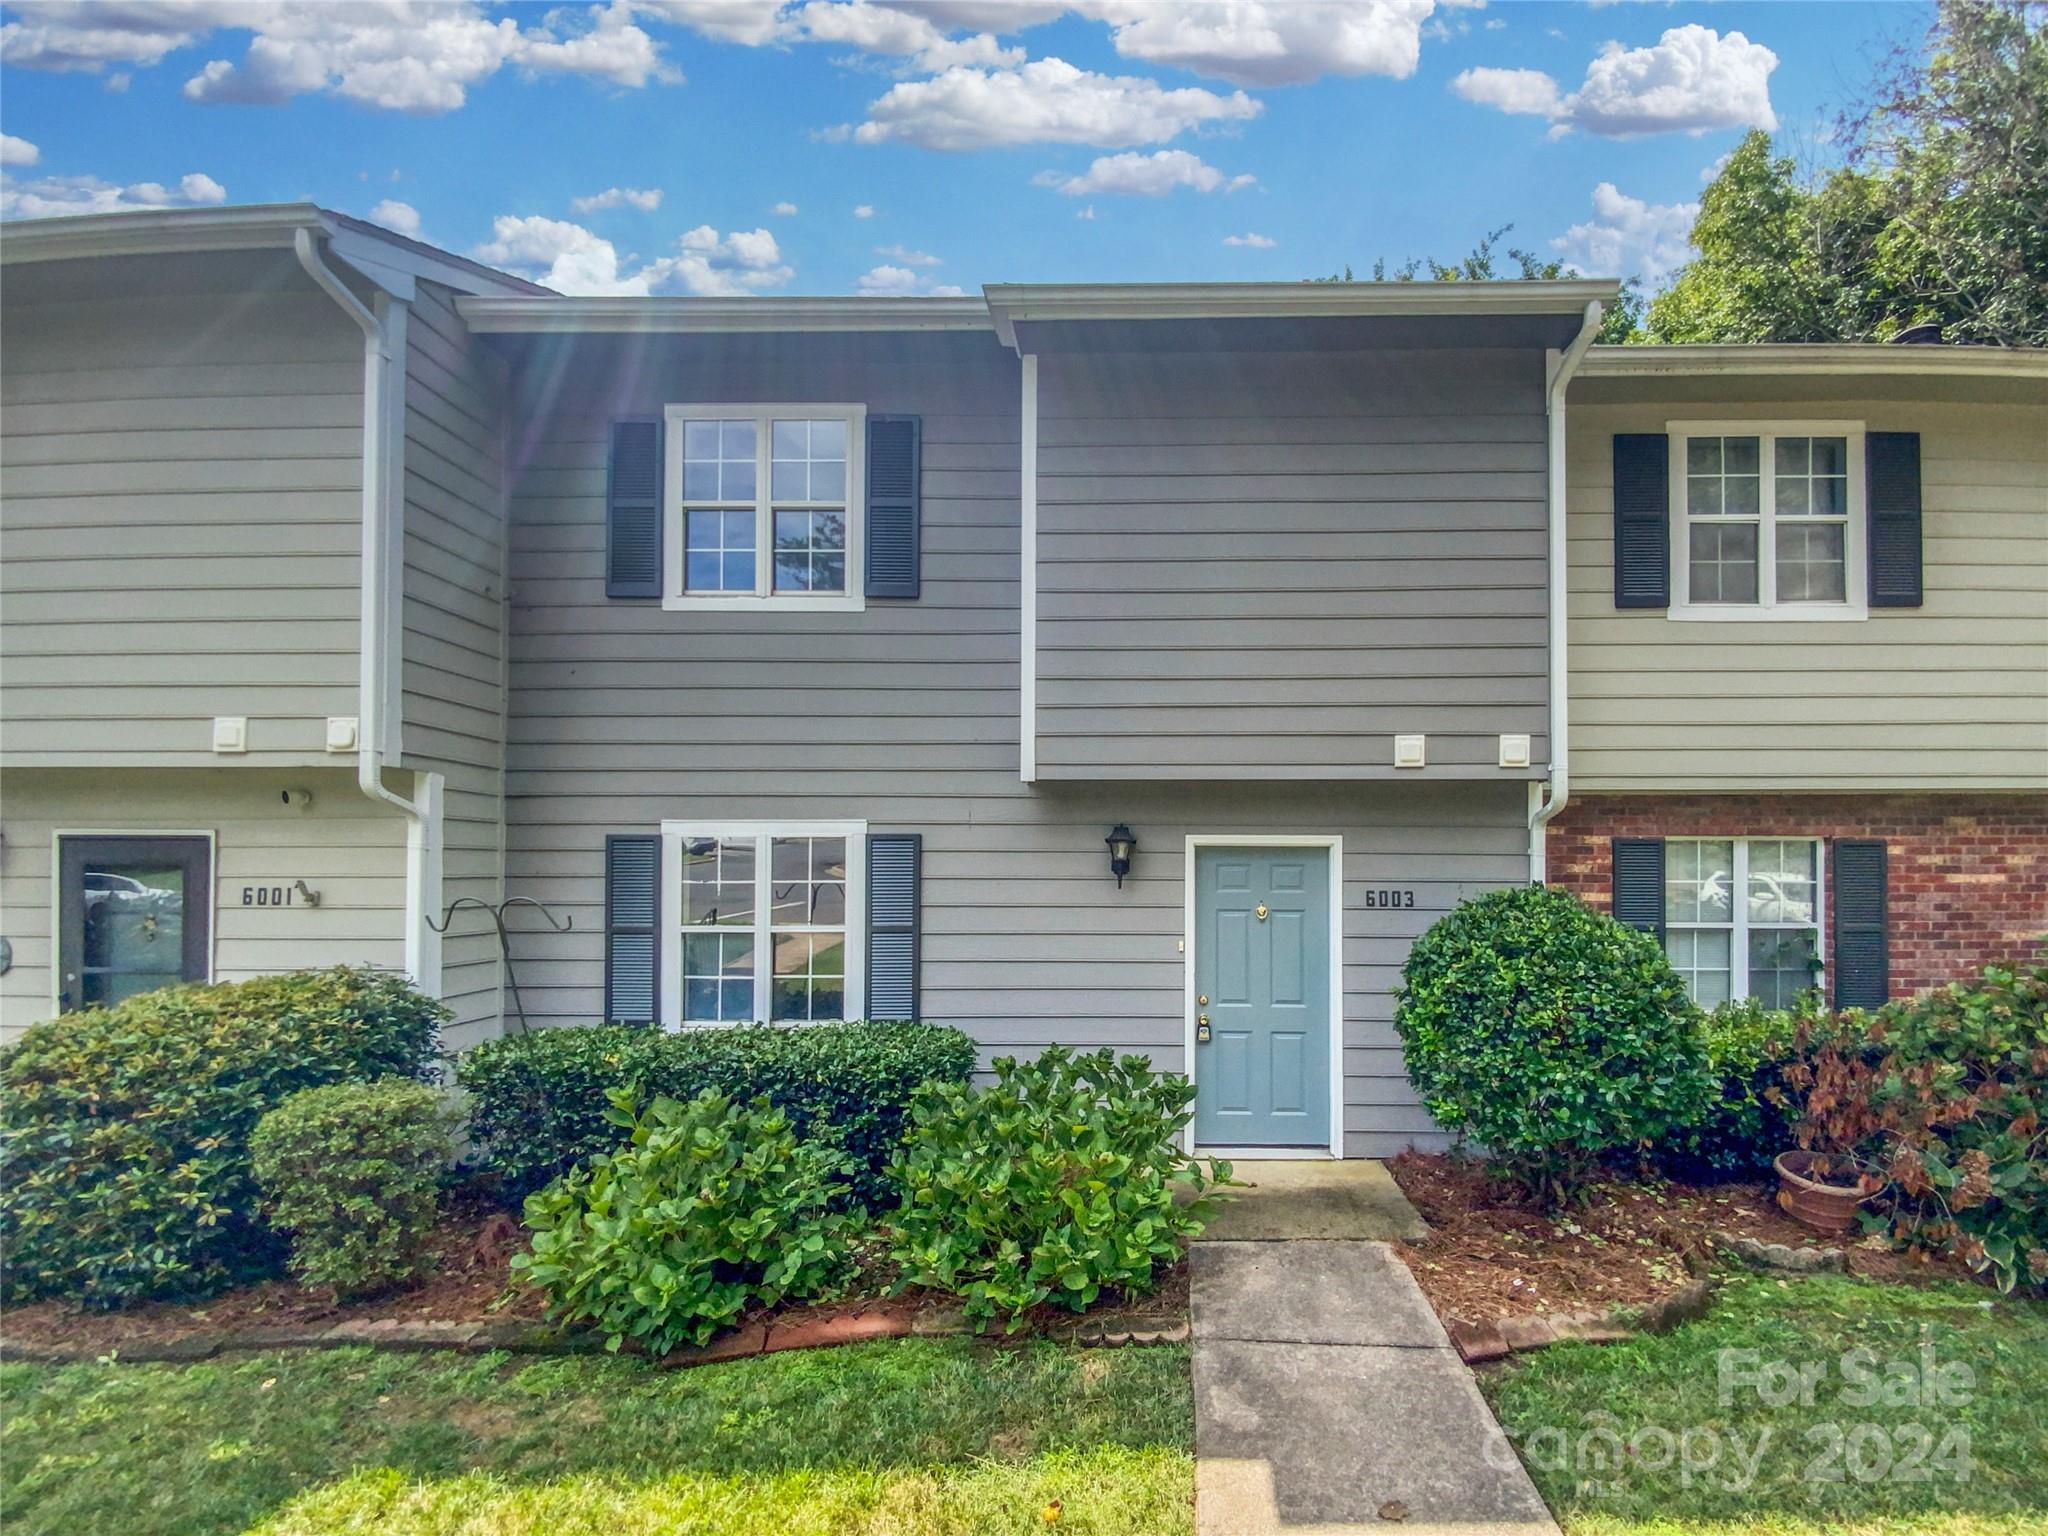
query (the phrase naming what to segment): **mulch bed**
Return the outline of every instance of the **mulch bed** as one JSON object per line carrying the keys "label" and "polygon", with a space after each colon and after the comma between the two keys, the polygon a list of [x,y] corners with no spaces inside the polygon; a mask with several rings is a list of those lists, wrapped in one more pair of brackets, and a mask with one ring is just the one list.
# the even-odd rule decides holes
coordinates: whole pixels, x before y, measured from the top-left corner
{"label": "mulch bed", "polygon": [[1406,1152],[1389,1161],[1395,1180],[1433,1230],[1427,1239],[1396,1245],[1441,1319],[1500,1319],[1634,1307],[1667,1300],[1689,1282],[1688,1255],[1697,1266],[1718,1233],[1799,1248],[1842,1247],[1852,1274],[1888,1281],[1968,1278],[1968,1270],[1951,1262],[1919,1258],[1862,1242],[1854,1233],[1835,1239],[1820,1238],[1781,1214],[1769,1184],[1731,1183],[1697,1186],[1659,1181],[1608,1180],[1598,1185],[1584,1206],[1552,1214],[1533,1207],[1473,1159]]}
{"label": "mulch bed", "polygon": [[[59,1298],[7,1308],[0,1330],[6,1344],[87,1356],[257,1330],[310,1329],[347,1323],[538,1323],[546,1314],[540,1294],[513,1275],[508,1260],[525,1247],[525,1232],[514,1218],[479,1194],[458,1193],[430,1240],[430,1260],[420,1282],[376,1298],[339,1303],[329,1293],[280,1279],[244,1286],[195,1303],[148,1302],[116,1311],[87,1311]],[[841,1342],[847,1319],[858,1318],[899,1331],[957,1333],[957,1306],[952,1296],[913,1289],[903,1296],[885,1295],[896,1275],[885,1259],[866,1253],[846,1300],[757,1311],[746,1315],[727,1336],[730,1354],[757,1352],[747,1344],[772,1329],[781,1335],[816,1334],[821,1342]],[[1176,1335],[1189,1318],[1188,1265],[1184,1259],[1165,1273],[1157,1290],[1140,1296],[1108,1291],[1083,1315],[1041,1306],[1030,1312],[1023,1334],[1049,1334],[1088,1343]]]}

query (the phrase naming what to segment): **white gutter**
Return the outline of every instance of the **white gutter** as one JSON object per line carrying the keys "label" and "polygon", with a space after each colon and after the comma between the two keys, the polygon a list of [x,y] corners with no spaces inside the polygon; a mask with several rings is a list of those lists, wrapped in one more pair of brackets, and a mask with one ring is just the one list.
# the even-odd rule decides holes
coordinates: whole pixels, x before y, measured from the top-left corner
{"label": "white gutter", "polygon": [[438,904],[440,824],[438,774],[424,774],[418,802],[396,793],[382,782],[397,696],[389,674],[394,656],[390,641],[397,600],[396,548],[403,473],[403,369],[408,305],[379,290],[373,308],[364,305],[323,260],[315,231],[301,226],[292,241],[299,264],[364,332],[360,663],[357,732],[357,784],[367,798],[397,810],[408,822],[406,969],[417,985],[439,995],[438,945],[424,917]]}
{"label": "white gutter", "polygon": [[1600,327],[1604,306],[1598,299],[1587,303],[1581,330],[1565,351],[1550,358],[1546,404],[1548,444],[1547,487],[1549,662],[1549,743],[1548,794],[1541,798],[1537,784],[1530,785],[1529,854],[1531,884],[1542,885],[1547,877],[1546,828],[1569,801],[1568,564],[1566,458],[1566,391]]}

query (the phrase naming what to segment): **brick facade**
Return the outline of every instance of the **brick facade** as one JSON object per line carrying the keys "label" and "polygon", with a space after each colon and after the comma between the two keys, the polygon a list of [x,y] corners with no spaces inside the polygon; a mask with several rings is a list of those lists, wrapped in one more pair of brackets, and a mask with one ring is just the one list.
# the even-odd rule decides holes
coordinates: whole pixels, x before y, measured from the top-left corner
{"label": "brick facade", "polygon": [[1889,986],[1893,997],[1905,996],[1970,974],[1986,963],[2027,957],[2048,930],[2048,795],[1883,794],[1595,795],[1574,798],[1548,831],[1548,880],[1604,911],[1612,904],[1611,837],[1678,837],[1797,836],[1823,838],[1883,838],[1888,848]]}

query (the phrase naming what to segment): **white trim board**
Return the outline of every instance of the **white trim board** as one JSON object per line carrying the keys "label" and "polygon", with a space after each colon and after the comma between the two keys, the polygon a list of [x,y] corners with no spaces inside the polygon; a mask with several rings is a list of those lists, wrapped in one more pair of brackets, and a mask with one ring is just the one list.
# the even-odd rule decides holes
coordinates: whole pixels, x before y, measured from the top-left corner
{"label": "white trim board", "polygon": [[1184,990],[1184,1069],[1189,1081],[1197,1085],[1195,952],[1196,932],[1196,858],[1198,849],[1215,847],[1320,848],[1329,852],[1330,909],[1329,962],[1330,1139],[1326,1150],[1297,1146],[1250,1148],[1209,1148],[1196,1145],[1192,1117],[1183,1140],[1188,1151],[1243,1160],[1325,1157],[1343,1159],[1343,948],[1344,926],[1343,885],[1343,837],[1339,834],[1191,834],[1185,838],[1183,952]]}
{"label": "white trim board", "polygon": [[1020,780],[1029,784],[1037,778],[1036,739],[1037,670],[1038,400],[1038,355],[1021,355],[1020,550]]}

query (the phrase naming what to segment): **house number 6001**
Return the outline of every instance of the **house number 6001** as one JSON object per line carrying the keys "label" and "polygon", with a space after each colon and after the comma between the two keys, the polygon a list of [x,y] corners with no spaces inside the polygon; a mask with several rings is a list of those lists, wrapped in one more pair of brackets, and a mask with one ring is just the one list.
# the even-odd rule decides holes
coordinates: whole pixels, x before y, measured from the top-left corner
{"label": "house number 6001", "polygon": [[297,904],[294,887],[284,886],[244,886],[241,893],[241,901],[243,906],[293,906]]}

